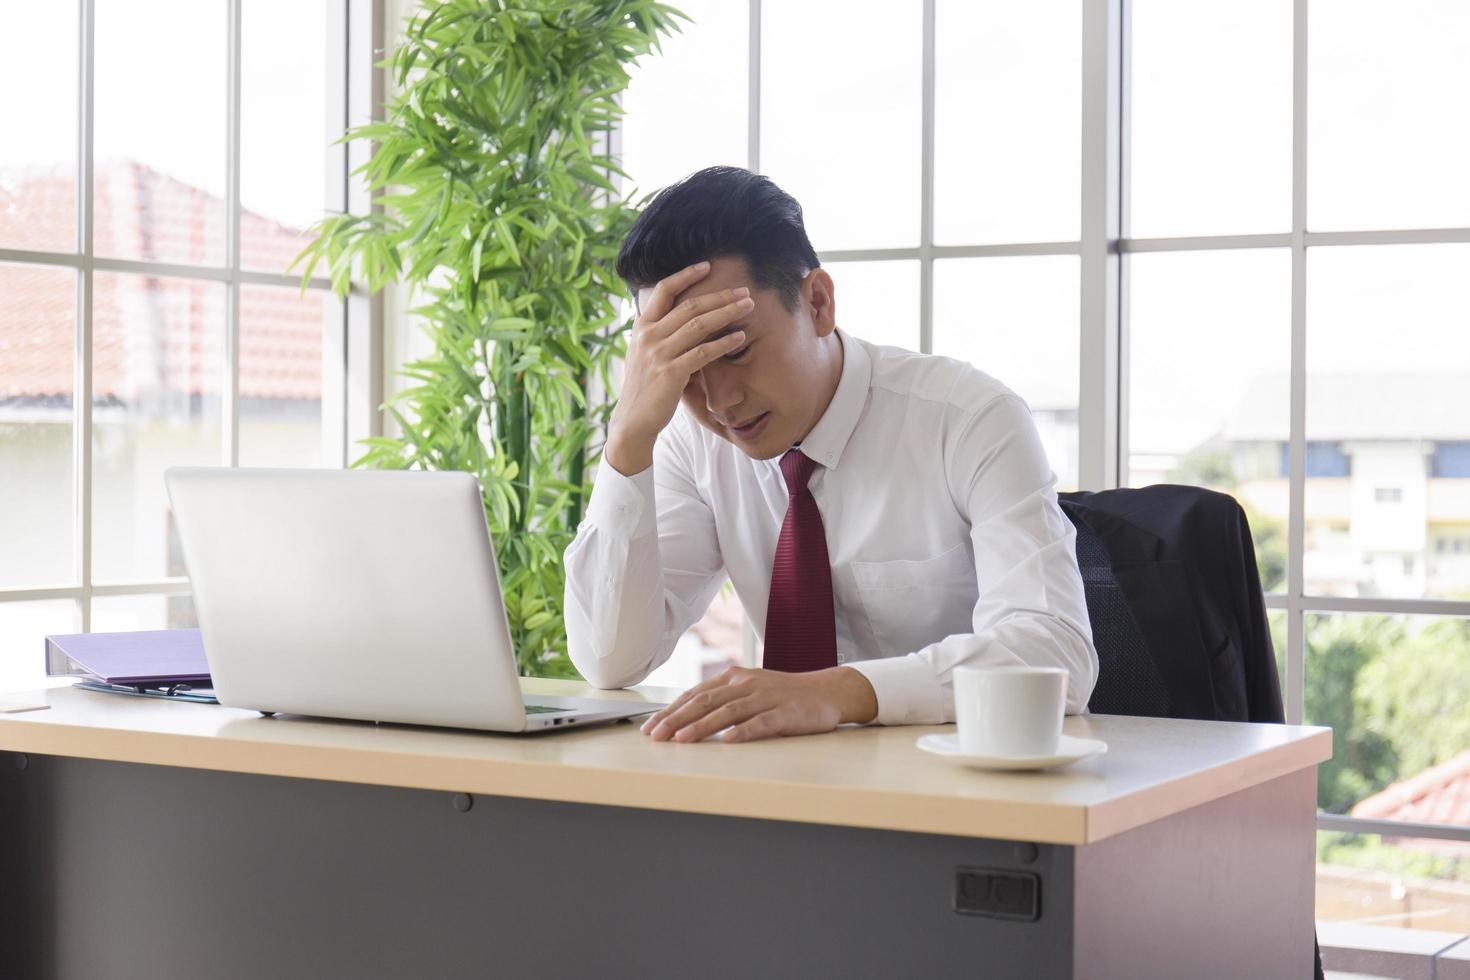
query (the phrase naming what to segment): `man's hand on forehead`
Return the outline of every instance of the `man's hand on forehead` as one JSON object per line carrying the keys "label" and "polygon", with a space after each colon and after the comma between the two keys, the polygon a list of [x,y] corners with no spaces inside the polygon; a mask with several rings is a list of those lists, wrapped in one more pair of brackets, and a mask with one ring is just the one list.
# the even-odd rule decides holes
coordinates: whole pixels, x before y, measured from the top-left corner
{"label": "man's hand on forehead", "polygon": [[[636,312],[641,315],[647,310],[655,291],[656,286],[646,286],[641,288],[637,291],[636,300]],[[672,297],[674,303],[678,302],[679,296]],[[690,284],[687,288],[693,288],[694,284]]]}
{"label": "man's hand on forehead", "polygon": [[638,314],[628,341],[622,388],[612,416],[604,458],[624,476],[639,473],[652,464],[652,449],[659,432],[668,424],[693,374],[708,364],[739,349],[746,341],[737,323],[755,307],[747,287],[722,289],[674,302],[708,274],[712,264],[701,261],[637,292]]}

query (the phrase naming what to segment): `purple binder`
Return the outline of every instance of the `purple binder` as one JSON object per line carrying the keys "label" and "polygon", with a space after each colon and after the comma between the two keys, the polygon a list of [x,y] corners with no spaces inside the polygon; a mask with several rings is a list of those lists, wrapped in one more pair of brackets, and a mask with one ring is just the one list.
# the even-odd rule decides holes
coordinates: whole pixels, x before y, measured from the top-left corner
{"label": "purple binder", "polygon": [[57,635],[45,637],[47,676],[78,676],[108,684],[209,683],[210,676],[200,631],[196,629],[165,630]]}

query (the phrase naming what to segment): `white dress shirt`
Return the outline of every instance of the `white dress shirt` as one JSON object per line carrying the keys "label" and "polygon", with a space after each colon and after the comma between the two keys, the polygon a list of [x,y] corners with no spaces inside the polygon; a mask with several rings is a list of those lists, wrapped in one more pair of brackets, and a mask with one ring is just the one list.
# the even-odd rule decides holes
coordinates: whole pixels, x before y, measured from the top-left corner
{"label": "white dress shirt", "polygon": [[[820,508],[832,571],[838,664],[861,670],[876,691],[879,724],[928,724],[954,720],[951,672],[958,665],[1046,665],[1068,670],[1067,713],[1083,712],[1099,671],[1074,550],[1075,530],[1057,504],[1052,474],[1026,404],[998,381],[962,361],[874,345],[838,330],[845,351],[840,380],[829,406],[799,448],[819,464],[808,485]],[[629,478],[605,463],[599,467],[585,520],[566,552],[566,621],[571,659],[586,679],[601,689],[637,684],[669,657],[681,634],[701,616],[727,575],[757,631],[764,632],[773,558],[789,499],[778,458],[756,461],[694,420],[681,406],[657,440],[652,467]]]}

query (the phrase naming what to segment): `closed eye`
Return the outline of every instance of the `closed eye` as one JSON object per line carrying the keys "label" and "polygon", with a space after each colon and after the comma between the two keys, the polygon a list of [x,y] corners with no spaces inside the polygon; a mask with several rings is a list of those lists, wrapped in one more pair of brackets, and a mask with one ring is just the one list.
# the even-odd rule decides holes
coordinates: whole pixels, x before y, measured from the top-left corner
{"label": "closed eye", "polygon": [[745,347],[724,356],[722,360],[731,362],[740,361],[750,349],[751,345],[747,344]]}

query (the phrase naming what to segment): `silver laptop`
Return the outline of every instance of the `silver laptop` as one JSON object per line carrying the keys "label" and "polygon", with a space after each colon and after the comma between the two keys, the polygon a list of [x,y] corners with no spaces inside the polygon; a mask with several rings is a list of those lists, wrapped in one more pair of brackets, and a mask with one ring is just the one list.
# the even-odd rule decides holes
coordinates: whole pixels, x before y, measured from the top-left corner
{"label": "silver laptop", "polygon": [[462,472],[172,468],[165,473],[215,692],[221,704],[262,711],[512,732],[540,731],[631,717],[657,710],[661,704],[522,695],[478,480]]}

